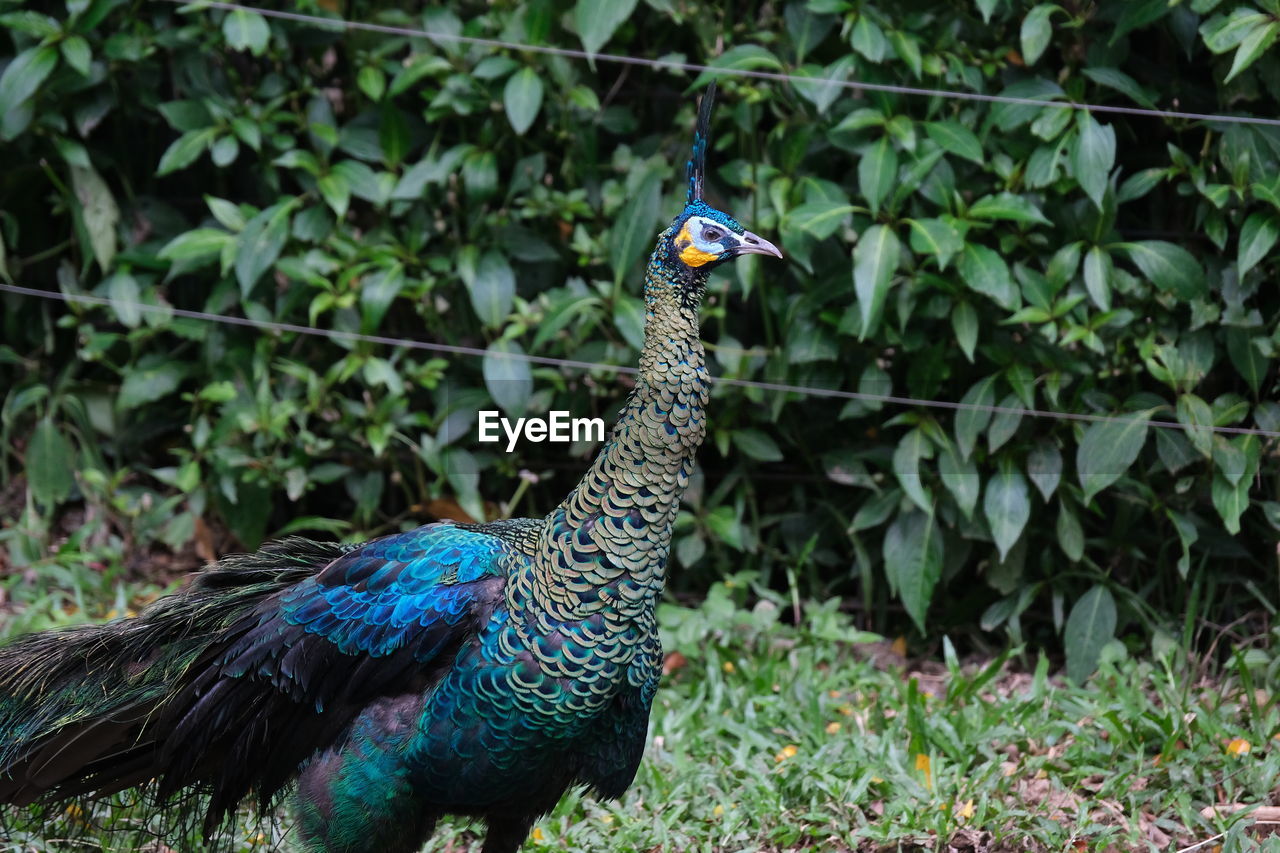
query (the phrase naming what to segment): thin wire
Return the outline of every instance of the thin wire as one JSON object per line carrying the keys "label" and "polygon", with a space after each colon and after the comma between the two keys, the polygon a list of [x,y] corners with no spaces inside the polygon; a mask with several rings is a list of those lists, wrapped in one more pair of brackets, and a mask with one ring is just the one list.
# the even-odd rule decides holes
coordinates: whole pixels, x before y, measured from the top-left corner
{"label": "thin wire", "polygon": [[833,86],[855,90],[980,102],[1092,111],[1102,113],[1268,126],[1280,126],[1280,119],[1245,116],[1235,116],[1032,98],[926,88],[819,77],[808,77],[780,72],[714,66],[700,63],[589,52],[582,50],[436,32],[247,6],[220,0],[165,0],[192,10],[213,8],[222,10],[255,12],[264,16],[334,29],[355,30],[414,38],[420,38],[619,64],[783,82],[813,86]]}
{"label": "thin wire", "polygon": [[[352,341],[487,358],[502,358],[544,365],[636,375],[638,368],[624,366],[511,352],[490,351],[480,348],[327,329],[198,311],[167,306],[125,301],[88,294],[68,294],[0,283],[0,291],[72,304],[85,304],[140,311],[284,333],[295,333],[343,341]],[[1186,431],[1201,430],[1213,433],[1280,438],[1280,431],[1241,427],[1189,424],[1172,421],[1136,419],[1130,416],[1102,415],[935,400],[724,377],[710,376],[711,383],[779,393],[793,393],[806,396],[959,411],[971,411],[1081,422],[1134,424]]]}

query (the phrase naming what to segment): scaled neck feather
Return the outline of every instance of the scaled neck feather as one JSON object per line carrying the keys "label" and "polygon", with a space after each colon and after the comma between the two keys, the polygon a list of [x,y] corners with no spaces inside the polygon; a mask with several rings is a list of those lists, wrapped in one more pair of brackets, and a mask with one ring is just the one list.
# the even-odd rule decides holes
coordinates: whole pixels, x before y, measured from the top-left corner
{"label": "scaled neck feather", "polygon": [[662,235],[648,265],[645,287],[646,324],[636,383],[612,432],[579,484],[548,518],[541,533],[527,589],[543,614],[557,621],[581,620],[600,613],[611,621],[651,621],[653,608],[663,587],[673,525],[693,467],[694,456],[705,435],[704,409],[709,388],[698,324],[698,310],[707,279],[706,272],[689,269],[671,257],[671,229]]}

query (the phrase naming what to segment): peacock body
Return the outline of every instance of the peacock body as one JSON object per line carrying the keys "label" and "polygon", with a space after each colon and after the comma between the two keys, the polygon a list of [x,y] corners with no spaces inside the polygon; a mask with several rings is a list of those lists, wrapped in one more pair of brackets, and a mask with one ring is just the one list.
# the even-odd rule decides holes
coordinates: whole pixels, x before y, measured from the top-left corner
{"label": "peacock body", "polygon": [[213,565],[181,593],[162,600],[134,619],[23,637],[0,651],[0,805],[21,806],[153,785],[157,801],[188,809],[195,791],[207,836],[249,795],[265,808],[295,779],[294,804],[303,846],[314,853],[416,851],[444,813],[480,817],[488,824],[484,853],[510,853],[571,785],[585,785],[604,798],[621,796],[635,776],[662,664],[654,607],[663,590],[672,527],[704,432],[708,384],[697,313],[711,268],[744,252],[781,256],[777,249],[701,199],[712,90],[700,108],[686,208],[659,237],[647,269],[645,337],[636,384],[611,434],[576,488],[547,517],[476,524],[439,523],[349,547],[291,538]]}

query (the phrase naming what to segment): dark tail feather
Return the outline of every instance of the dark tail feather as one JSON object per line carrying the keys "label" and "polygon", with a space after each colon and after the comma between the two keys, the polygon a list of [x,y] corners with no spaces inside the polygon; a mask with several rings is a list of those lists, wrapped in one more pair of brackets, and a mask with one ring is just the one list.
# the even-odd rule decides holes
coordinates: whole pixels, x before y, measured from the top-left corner
{"label": "dark tail feather", "polygon": [[[258,553],[227,558],[199,575],[185,591],[159,600],[136,617],[107,623],[28,635],[0,649],[0,805],[19,805],[120,791],[168,776],[167,762],[184,747],[169,741],[179,720],[167,706],[179,696],[189,696],[192,685],[228,640],[231,632],[265,600],[317,572],[343,552],[342,546],[292,539],[268,546]],[[186,755],[187,775],[206,777],[202,762],[223,763],[225,756]],[[162,787],[164,796],[173,796],[186,780],[169,778]],[[236,804],[221,803],[219,809],[223,815]]]}

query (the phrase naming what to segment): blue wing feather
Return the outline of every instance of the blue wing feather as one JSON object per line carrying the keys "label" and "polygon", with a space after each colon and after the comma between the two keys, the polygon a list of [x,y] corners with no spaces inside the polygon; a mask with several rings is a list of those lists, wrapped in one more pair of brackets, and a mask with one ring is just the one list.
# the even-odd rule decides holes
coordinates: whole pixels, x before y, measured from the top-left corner
{"label": "blue wing feather", "polygon": [[[479,629],[500,601],[510,561],[521,558],[504,539],[481,530],[441,523],[374,540],[342,554],[319,571],[263,604],[223,653],[215,672],[235,679],[250,674],[256,679],[267,680],[295,699],[324,707],[340,696],[378,695],[404,681],[407,671],[422,673],[444,649],[454,648]],[[369,679],[370,670],[359,663],[370,658],[394,658],[376,670],[377,683],[353,683],[338,676],[343,672]]]}
{"label": "blue wing feather", "polygon": [[487,579],[503,577],[502,557],[511,553],[503,540],[479,531],[439,523],[375,540],[340,557],[313,578],[295,586],[281,598],[279,612],[284,621],[330,640],[345,654],[383,657],[417,640],[419,662],[436,650],[444,638],[423,642],[422,633],[447,635],[469,617],[479,597],[488,597],[491,585],[477,585]]}

